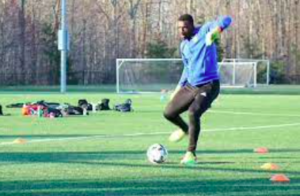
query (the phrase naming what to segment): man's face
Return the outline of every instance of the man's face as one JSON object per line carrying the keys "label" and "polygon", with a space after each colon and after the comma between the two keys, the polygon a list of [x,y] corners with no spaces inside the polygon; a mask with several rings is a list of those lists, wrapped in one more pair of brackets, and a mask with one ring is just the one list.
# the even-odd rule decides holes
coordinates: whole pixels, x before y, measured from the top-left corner
{"label": "man's face", "polygon": [[192,37],[194,28],[193,24],[192,24],[188,21],[178,21],[178,26],[180,37],[183,39],[190,39]]}

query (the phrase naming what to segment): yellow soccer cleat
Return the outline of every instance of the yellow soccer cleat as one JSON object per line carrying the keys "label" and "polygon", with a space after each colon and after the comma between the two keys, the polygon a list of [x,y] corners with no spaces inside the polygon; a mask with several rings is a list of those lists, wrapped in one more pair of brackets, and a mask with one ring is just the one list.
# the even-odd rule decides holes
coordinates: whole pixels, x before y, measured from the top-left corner
{"label": "yellow soccer cleat", "polygon": [[175,131],[169,136],[169,141],[174,142],[178,142],[182,140],[186,135],[186,133],[180,129]]}
{"label": "yellow soccer cleat", "polygon": [[181,164],[188,165],[193,165],[197,164],[197,159],[194,153],[188,151],[185,155],[181,161]]}

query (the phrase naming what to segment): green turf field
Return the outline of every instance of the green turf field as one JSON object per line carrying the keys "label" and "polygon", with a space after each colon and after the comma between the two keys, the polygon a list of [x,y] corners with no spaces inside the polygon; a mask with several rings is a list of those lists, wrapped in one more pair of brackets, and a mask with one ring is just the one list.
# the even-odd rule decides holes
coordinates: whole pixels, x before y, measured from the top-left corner
{"label": "green turf field", "polygon": [[[187,140],[177,144],[169,143],[167,139],[169,134],[175,127],[162,118],[162,112],[167,102],[160,102],[160,95],[123,95],[94,93],[46,94],[26,94],[5,92],[0,95],[0,104],[5,105],[10,103],[43,100],[76,104],[78,99],[85,98],[92,102],[97,102],[104,98],[111,98],[111,105],[122,102],[127,98],[131,98],[133,102],[134,113],[119,113],[111,111],[101,112],[88,116],[48,119],[29,117],[22,117],[19,109],[8,109],[4,108],[4,112],[12,115],[0,117],[0,195],[13,195],[17,196],[28,195],[57,195],[61,196],[76,195],[183,195],[226,195],[230,196],[261,195],[300,195],[300,95],[237,95],[223,94],[215,103],[212,109],[202,118],[202,132],[197,153],[199,164],[193,167],[180,166],[179,162],[185,151]],[[146,155],[147,148],[153,143],[163,143],[170,153],[167,162],[160,165],[153,165],[147,162]],[[270,177],[277,173],[284,173],[292,180],[287,184],[274,184],[269,181]],[[282,168],[278,171],[263,171],[259,166],[270,162],[278,164]],[[270,153],[262,155],[253,153],[253,149],[258,147],[269,147]],[[18,138],[26,138],[27,144],[15,144],[11,142]]]}

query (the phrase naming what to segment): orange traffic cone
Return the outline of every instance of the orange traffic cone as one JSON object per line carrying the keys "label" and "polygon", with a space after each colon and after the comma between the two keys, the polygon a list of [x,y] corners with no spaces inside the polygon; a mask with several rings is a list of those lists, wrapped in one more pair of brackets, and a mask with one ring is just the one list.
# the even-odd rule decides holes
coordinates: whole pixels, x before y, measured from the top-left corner
{"label": "orange traffic cone", "polygon": [[277,175],[273,175],[270,179],[270,181],[274,182],[285,183],[289,183],[290,181],[290,179],[286,176],[283,174],[275,174]]}
{"label": "orange traffic cone", "polygon": [[278,170],[279,168],[279,166],[273,163],[266,163],[260,167],[261,169],[268,170]]}
{"label": "orange traffic cone", "polygon": [[262,147],[254,149],[254,152],[257,153],[261,154],[265,154],[269,152],[268,148],[264,147]]}
{"label": "orange traffic cone", "polygon": [[26,140],[22,138],[19,138],[15,140],[14,139],[13,143],[18,144],[25,144],[27,141]]}

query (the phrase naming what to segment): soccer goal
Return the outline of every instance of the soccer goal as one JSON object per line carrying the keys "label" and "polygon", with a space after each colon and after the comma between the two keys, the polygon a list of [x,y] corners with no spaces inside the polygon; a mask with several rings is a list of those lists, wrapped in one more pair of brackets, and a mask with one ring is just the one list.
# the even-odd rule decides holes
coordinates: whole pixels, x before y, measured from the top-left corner
{"label": "soccer goal", "polygon": [[265,59],[225,59],[219,64],[219,68],[221,83],[223,87],[255,87],[265,85],[269,85],[270,77],[270,61]]}
{"label": "soccer goal", "polygon": [[170,90],[175,88],[177,84],[182,72],[183,66],[181,59],[116,59],[116,87],[117,93],[126,93],[157,92],[161,92],[161,89]]}
{"label": "soccer goal", "polygon": [[[116,89],[117,93],[135,93],[156,92],[160,92],[163,90],[173,90],[177,85],[183,70],[182,59],[116,59]],[[255,87],[259,84],[268,84],[269,73],[268,63],[260,64],[260,61],[252,60],[254,61],[233,61],[233,59],[227,59],[219,63],[219,67],[221,86],[224,87]]]}

